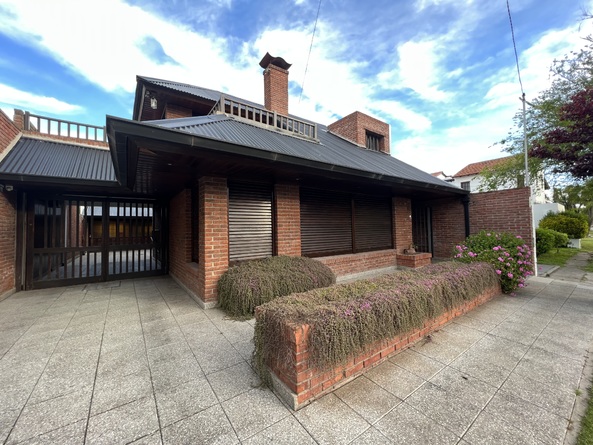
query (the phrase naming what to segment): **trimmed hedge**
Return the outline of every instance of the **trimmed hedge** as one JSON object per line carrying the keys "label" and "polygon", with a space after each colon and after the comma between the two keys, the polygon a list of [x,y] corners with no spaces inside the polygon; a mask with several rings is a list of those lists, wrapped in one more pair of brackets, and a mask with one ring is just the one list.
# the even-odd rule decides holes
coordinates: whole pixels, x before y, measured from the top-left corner
{"label": "trimmed hedge", "polygon": [[567,234],[569,238],[576,239],[580,239],[586,237],[589,231],[589,225],[587,217],[584,215],[577,214],[573,212],[562,212],[564,213],[554,214],[549,213],[540,221],[539,226],[541,228],[555,230],[555,231]]}
{"label": "trimmed hedge", "polygon": [[248,316],[253,314],[256,307],[275,298],[322,287],[326,287],[335,283],[335,276],[330,268],[318,261],[308,258],[300,257],[277,256],[245,262],[230,268],[220,278],[217,285],[220,306],[232,316]]}
{"label": "trimmed hedge", "polygon": [[283,349],[283,342],[276,341],[283,335],[286,323],[309,324],[310,363],[314,367],[328,369],[345,362],[351,357],[364,351],[369,346],[381,340],[394,337],[398,335],[423,326],[424,322],[475,298],[487,289],[498,285],[499,279],[491,265],[484,263],[461,264],[454,262],[427,265],[423,269],[402,271],[375,278],[292,295],[262,305],[257,310],[254,340],[255,344],[254,361],[263,381],[269,383],[266,363],[277,360],[283,363],[292,363],[291,350]]}
{"label": "trimmed hedge", "polygon": [[558,232],[550,229],[538,228],[536,230],[536,241],[537,255],[542,254],[547,252],[555,248],[566,247],[568,243],[568,235],[564,233]]}

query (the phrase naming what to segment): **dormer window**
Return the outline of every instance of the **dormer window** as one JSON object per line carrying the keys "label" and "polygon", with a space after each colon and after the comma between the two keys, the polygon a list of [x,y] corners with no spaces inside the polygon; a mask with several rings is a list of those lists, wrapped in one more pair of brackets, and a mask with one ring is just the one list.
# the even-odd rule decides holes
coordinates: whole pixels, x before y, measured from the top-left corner
{"label": "dormer window", "polygon": [[369,132],[367,129],[366,134],[366,148],[373,151],[382,151],[381,148],[384,136],[375,133]]}

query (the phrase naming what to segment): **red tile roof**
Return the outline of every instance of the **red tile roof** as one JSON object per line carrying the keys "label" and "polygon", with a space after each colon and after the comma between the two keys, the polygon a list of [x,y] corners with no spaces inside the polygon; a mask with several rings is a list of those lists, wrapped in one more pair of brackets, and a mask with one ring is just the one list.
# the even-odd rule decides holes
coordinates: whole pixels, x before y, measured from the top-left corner
{"label": "red tile roof", "polygon": [[487,168],[491,168],[504,163],[508,161],[512,157],[510,156],[505,157],[483,161],[470,164],[466,166],[454,175],[452,177],[459,177],[464,176],[475,175],[480,173]]}

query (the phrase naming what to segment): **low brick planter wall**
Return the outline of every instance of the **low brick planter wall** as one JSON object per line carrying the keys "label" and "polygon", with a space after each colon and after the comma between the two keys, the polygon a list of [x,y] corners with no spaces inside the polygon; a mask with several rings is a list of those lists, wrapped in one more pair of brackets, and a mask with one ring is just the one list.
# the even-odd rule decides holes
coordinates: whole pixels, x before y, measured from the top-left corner
{"label": "low brick planter wall", "polygon": [[309,326],[305,324],[301,325],[286,323],[283,338],[278,338],[278,342],[285,342],[290,349],[292,358],[291,365],[278,361],[266,364],[270,370],[275,391],[282,397],[285,402],[295,410],[302,408],[321,396],[329,393],[403,350],[450,321],[456,317],[464,314],[501,293],[499,285],[487,289],[474,299],[464,303],[434,319],[428,320],[424,323],[423,327],[377,343],[368,348],[366,352],[351,358],[347,363],[331,369],[318,369],[310,367],[309,358],[309,347],[308,342]]}
{"label": "low brick planter wall", "polygon": [[314,258],[331,268],[337,277],[370,271],[372,270],[383,269],[396,266],[396,251],[393,249],[386,250],[339,255]]}
{"label": "low brick planter wall", "polygon": [[425,266],[431,264],[432,258],[432,253],[422,253],[418,253],[410,254],[396,254],[397,267],[417,268]]}

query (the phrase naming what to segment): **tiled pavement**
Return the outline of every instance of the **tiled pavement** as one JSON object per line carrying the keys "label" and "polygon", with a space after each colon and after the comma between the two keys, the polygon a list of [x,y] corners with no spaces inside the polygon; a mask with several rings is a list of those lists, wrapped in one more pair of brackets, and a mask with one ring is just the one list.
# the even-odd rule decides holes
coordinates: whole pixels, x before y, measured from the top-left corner
{"label": "tiled pavement", "polygon": [[122,443],[149,444],[316,444],[563,444],[575,402],[593,332],[593,287],[535,277],[517,296],[501,296],[444,327],[440,331],[334,392],[297,412],[287,409],[270,390],[258,388],[258,379],[249,366],[254,322],[229,321],[220,310],[201,310],[170,278],[158,278],[18,293],[0,303],[0,443],[113,444]]}

